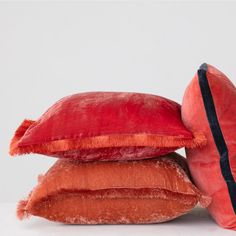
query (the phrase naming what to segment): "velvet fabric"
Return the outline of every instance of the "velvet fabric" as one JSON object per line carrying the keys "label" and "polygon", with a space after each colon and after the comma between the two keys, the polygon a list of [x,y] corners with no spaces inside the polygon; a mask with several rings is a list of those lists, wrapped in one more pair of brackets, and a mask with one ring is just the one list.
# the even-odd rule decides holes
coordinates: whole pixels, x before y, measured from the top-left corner
{"label": "velvet fabric", "polygon": [[236,186],[235,182],[236,176],[236,134],[235,130],[236,124],[236,89],[232,82],[221,72],[212,66],[204,63],[187,88],[183,99],[182,110],[182,115],[183,121],[187,128],[194,132],[203,132],[207,138],[207,145],[203,147],[195,149],[186,149],[187,158],[192,176],[197,186],[204,192],[212,197],[212,202],[208,208],[211,214],[218,224],[225,228],[236,230],[236,191],[235,193]]}
{"label": "velvet fabric", "polygon": [[91,92],[89,93],[81,93],[66,97],[57,102],[44,113],[37,121],[25,120],[17,130],[12,140],[10,148],[10,155],[17,155],[31,153],[37,153],[57,157],[71,158],[83,161],[108,160],[134,160],[154,157],[172,152],[177,149],[185,146],[190,148],[206,144],[205,136],[197,132],[193,134],[185,128],[182,122],[180,112],[180,105],[166,98],[148,94],[116,92]]}
{"label": "velvet fabric", "polygon": [[35,189],[30,193],[28,199],[20,201],[17,211],[17,215],[21,219],[28,217],[31,215],[42,217],[49,220],[71,224],[107,224],[154,223],[168,221],[173,219],[190,211],[199,201],[204,205],[209,204],[209,199],[201,194],[200,192],[190,181],[187,174],[187,167],[185,159],[178,154],[172,153],[157,159],[153,159],[138,161],[106,162],[89,162],[85,163],[74,160],[59,159],[48,171],[46,174],[39,177],[39,182]]}

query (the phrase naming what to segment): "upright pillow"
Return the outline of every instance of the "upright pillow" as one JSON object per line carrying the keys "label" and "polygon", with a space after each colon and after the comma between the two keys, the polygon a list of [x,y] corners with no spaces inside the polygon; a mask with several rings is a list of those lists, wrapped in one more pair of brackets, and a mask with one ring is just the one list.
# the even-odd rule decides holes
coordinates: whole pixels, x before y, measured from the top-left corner
{"label": "upright pillow", "polygon": [[236,230],[236,143],[236,89],[232,82],[221,72],[212,66],[207,64],[203,64],[187,88],[183,99],[182,110],[182,116],[184,124],[193,132],[204,132],[207,138],[207,145],[201,148],[186,150],[191,173],[196,184],[200,189],[212,197],[212,202],[209,206],[209,210],[217,223],[223,227]]}
{"label": "upright pillow", "polygon": [[20,201],[17,211],[18,218],[22,219],[31,215],[42,217],[49,220],[71,224],[118,224],[141,223],[154,223],[168,221],[186,213],[192,209],[200,200],[203,205],[209,202],[190,181],[185,171],[186,167],[185,159],[174,153],[166,156],[155,159],[136,161],[110,162],[94,162],[84,163],[72,160],[59,159],[44,176],[40,176],[38,185],[30,194],[27,200]]}
{"label": "upright pillow", "polygon": [[154,95],[135,93],[109,92],[92,92],[88,93],[81,93],[66,97],[60,100],[51,107],[36,121],[25,120],[17,130],[11,143],[10,150],[11,155],[31,153],[37,153],[51,156],[77,159],[82,161],[103,160],[120,160],[125,159],[130,160],[148,158],[154,157],[168,153],[185,146],[190,148],[204,144],[206,138],[201,134],[197,133],[193,134],[185,128],[182,122],[180,112],[180,105],[168,99]]}

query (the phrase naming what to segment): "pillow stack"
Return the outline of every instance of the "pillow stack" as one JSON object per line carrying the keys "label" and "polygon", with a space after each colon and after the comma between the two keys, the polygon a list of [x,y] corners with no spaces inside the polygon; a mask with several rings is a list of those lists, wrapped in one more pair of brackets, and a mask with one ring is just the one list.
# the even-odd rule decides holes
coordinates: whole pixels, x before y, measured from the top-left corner
{"label": "pillow stack", "polygon": [[25,120],[16,131],[11,143],[10,150],[10,155],[18,155],[30,153],[36,153],[59,158],[45,175],[40,175],[38,184],[29,195],[27,199],[20,201],[17,211],[18,217],[22,219],[31,215],[43,217],[49,220],[72,224],[105,224],[154,223],[168,221],[188,212],[200,201],[203,205],[207,205],[207,200],[191,182],[189,178],[187,166],[184,158],[173,152],[177,149],[183,147],[190,149],[202,146],[207,143],[205,137],[201,132],[190,132],[184,125],[181,118],[180,105],[168,99],[154,95],[135,93],[107,92],[92,92],[78,94],[66,97],[58,101],[43,114],[37,121]]}

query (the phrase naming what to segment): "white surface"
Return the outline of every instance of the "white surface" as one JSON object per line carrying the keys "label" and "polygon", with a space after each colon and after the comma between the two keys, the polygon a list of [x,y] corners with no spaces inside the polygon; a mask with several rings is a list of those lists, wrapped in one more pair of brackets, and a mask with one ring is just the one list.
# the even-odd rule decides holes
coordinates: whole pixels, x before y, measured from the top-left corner
{"label": "white surface", "polygon": [[48,221],[37,217],[33,217],[28,220],[22,221],[17,220],[15,213],[16,204],[0,204],[0,234],[6,236],[34,236],[39,235],[48,236],[57,235],[55,236],[76,235],[81,235],[111,236],[109,235],[118,236],[158,236],[165,235],[163,236],[175,235],[179,236],[183,235],[198,236],[206,236],[213,235],[226,236],[235,235],[235,231],[233,231],[222,229],[218,226],[213,221],[209,216],[206,210],[199,208],[195,208],[191,213],[169,222],[160,224],[138,225],[93,225],[89,226],[85,225],[65,225]]}

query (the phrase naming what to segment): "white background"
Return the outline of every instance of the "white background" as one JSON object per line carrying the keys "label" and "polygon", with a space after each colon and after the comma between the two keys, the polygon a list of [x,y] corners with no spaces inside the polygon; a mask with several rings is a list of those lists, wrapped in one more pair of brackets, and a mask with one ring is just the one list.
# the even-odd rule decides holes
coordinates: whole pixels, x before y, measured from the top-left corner
{"label": "white background", "polygon": [[54,163],[55,159],[37,155],[32,155],[10,158],[8,152],[10,140],[15,130],[24,118],[36,119],[53,103],[64,96],[84,91],[129,91],[153,93],[170,98],[180,103],[185,89],[201,63],[206,62],[214,65],[227,74],[232,81],[236,83],[236,2],[169,2],[145,1],[63,2],[27,2],[23,3],[19,2],[0,2],[0,119],[0,202],[16,202],[26,196],[36,183],[37,175],[45,171]]}

